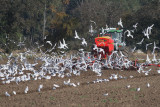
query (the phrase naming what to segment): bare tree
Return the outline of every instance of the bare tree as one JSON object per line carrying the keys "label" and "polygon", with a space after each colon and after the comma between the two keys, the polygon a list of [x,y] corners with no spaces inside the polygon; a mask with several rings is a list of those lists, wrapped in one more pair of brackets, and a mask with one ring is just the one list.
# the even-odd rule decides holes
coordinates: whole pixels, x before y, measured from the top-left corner
{"label": "bare tree", "polygon": [[46,22],[46,1],[45,3],[45,7],[44,14],[43,27],[43,40],[44,42],[45,34]]}
{"label": "bare tree", "polygon": [[77,10],[80,14],[80,18],[82,23],[83,29],[84,27],[88,28],[87,25],[89,25],[90,21],[91,20],[95,21],[97,24],[98,28],[106,25],[107,24],[111,27],[116,27],[117,23],[121,17],[122,15],[122,7],[120,3],[116,2],[100,0],[86,0],[86,1],[81,3],[76,10],[77,13]]}

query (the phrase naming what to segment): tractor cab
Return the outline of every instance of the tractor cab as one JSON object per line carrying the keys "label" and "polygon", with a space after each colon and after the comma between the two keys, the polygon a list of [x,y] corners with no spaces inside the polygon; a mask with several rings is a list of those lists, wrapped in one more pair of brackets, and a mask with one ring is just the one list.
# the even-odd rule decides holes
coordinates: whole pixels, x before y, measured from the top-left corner
{"label": "tractor cab", "polygon": [[[95,38],[95,43],[98,48],[102,48],[104,50],[103,54],[101,51],[101,57],[102,55],[105,59],[107,55],[111,55],[112,52],[116,50],[123,50],[125,45],[125,44],[122,40],[122,34],[123,30],[121,30],[114,28],[108,28],[106,29],[102,29],[102,33],[99,34],[101,35],[97,35],[99,36]],[[98,54],[94,55],[97,56],[97,55]]]}
{"label": "tractor cab", "polygon": [[103,30],[101,34],[102,37],[107,36],[111,38],[114,42],[113,41],[114,46],[114,50],[123,50],[123,49],[125,45],[125,44],[122,39],[122,32],[124,31],[117,28],[108,28],[106,29],[101,29]]}

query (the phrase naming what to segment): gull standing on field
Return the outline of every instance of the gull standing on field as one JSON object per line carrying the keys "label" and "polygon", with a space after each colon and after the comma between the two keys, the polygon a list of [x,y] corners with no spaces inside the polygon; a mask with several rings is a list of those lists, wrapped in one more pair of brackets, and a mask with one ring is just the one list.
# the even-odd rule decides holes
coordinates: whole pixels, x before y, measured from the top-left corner
{"label": "gull standing on field", "polygon": [[75,29],[75,37],[73,38],[77,39],[81,39],[80,38],[78,35],[77,31]]}
{"label": "gull standing on field", "polygon": [[17,92],[13,91],[13,94],[16,95],[16,93]]}
{"label": "gull standing on field", "polygon": [[104,96],[108,96],[108,93],[107,93],[105,94],[104,95]]}
{"label": "gull standing on field", "polygon": [[123,26],[121,18],[120,17],[120,21],[118,22],[118,26],[119,24],[123,29]]}
{"label": "gull standing on field", "polygon": [[148,82],[147,85],[148,89],[150,86],[150,84]]}
{"label": "gull standing on field", "polygon": [[25,93],[27,93],[29,89],[28,90],[28,85],[25,90]]}
{"label": "gull standing on field", "polygon": [[160,70],[157,70],[158,74],[160,74]]}
{"label": "gull standing on field", "polygon": [[38,92],[40,92],[43,87],[43,84],[41,84],[40,86],[39,84]]}
{"label": "gull standing on field", "polygon": [[60,87],[59,85],[55,84],[52,85],[57,88]]}
{"label": "gull standing on field", "polygon": [[5,92],[5,95],[9,97],[10,97],[10,94],[7,92]]}
{"label": "gull standing on field", "polygon": [[127,85],[127,88],[130,88],[130,85]]}
{"label": "gull standing on field", "polygon": [[140,91],[140,87],[135,90]]}
{"label": "gull standing on field", "polygon": [[69,85],[70,83],[70,78],[68,81],[64,81],[65,86],[66,85]]}

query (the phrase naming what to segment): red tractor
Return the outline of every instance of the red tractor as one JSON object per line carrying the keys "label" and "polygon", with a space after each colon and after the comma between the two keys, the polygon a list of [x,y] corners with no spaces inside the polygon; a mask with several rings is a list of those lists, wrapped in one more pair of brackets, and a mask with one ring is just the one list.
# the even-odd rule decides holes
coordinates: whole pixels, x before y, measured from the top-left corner
{"label": "red tractor", "polygon": [[96,56],[101,55],[102,60],[103,59],[106,59],[108,55],[111,55],[113,51],[123,51],[125,46],[126,46],[124,42],[122,42],[122,31],[124,30],[120,30],[116,28],[108,28],[106,29],[102,29],[102,31],[101,36],[97,35],[99,36],[95,38],[95,47],[96,47],[98,48],[93,48],[94,56],[94,57],[98,57]]}

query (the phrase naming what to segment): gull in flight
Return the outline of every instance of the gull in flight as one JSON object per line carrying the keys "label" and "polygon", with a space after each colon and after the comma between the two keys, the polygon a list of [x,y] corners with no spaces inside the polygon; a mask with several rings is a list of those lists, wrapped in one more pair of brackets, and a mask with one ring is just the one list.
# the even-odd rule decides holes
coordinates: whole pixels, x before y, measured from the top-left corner
{"label": "gull in flight", "polygon": [[156,48],[159,49],[160,49],[159,47],[157,47],[155,42],[154,41],[154,45],[152,54],[154,54]]}
{"label": "gull in flight", "polygon": [[49,50],[48,52],[54,51],[52,50],[55,49],[56,45],[57,44],[55,44],[52,49]]}
{"label": "gull in flight", "polygon": [[102,32],[99,34],[105,34],[105,31],[103,27],[102,28]]}
{"label": "gull in flight", "polygon": [[127,30],[123,33],[125,33],[128,32],[127,37],[129,37],[129,36],[133,38],[133,35],[131,35],[131,31]]}
{"label": "gull in flight", "polygon": [[63,42],[62,44],[60,40],[60,46],[57,48],[63,49],[61,48],[66,49],[68,48],[67,44],[66,44],[64,39],[63,38]]}
{"label": "gull in flight", "polygon": [[155,54],[154,55],[152,61],[154,62],[158,62],[157,61]]}
{"label": "gull in flight", "polygon": [[95,24],[96,26],[96,22],[91,20],[90,21],[90,22]]}
{"label": "gull in flight", "polygon": [[123,29],[123,26],[121,18],[120,17],[120,21],[118,22],[118,26],[119,24]]}
{"label": "gull in flight", "polygon": [[106,29],[108,29],[108,25],[106,23]]}
{"label": "gull in flight", "polygon": [[89,31],[91,33],[93,33],[94,32],[93,27],[91,24]]}
{"label": "gull in flight", "polygon": [[85,39],[83,37],[82,40],[82,45],[88,46],[87,45],[87,43]]}
{"label": "gull in flight", "polygon": [[66,48],[68,48],[67,43],[66,45],[64,38],[63,41],[63,46]]}
{"label": "gull in flight", "polygon": [[151,61],[147,53],[147,57],[146,62],[151,63]]}
{"label": "gull in flight", "polygon": [[135,47],[131,50],[132,52],[133,53],[136,49],[136,47]]}
{"label": "gull in flight", "polygon": [[48,35],[46,35],[43,39],[45,40],[46,39]]}
{"label": "gull in flight", "polygon": [[137,22],[135,25],[132,26],[136,29],[138,24]]}
{"label": "gull in flight", "polygon": [[140,72],[143,71],[143,66],[141,64],[139,68],[137,71],[138,73],[142,73]]}
{"label": "gull in flight", "polygon": [[94,47],[93,50],[98,50],[97,44],[96,46],[94,43]]}
{"label": "gull in flight", "polygon": [[25,45],[24,42],[26,39],[25,37],[23,42],[22,43],[21,38],[20,36],[20,41],[17,46],[21,47]]}
{"label": "gull in flight", "polygon": [[149,34],[151,34],[152,26],[153,28],[154,24],[150,26],[149,25],[148,30]]}
{"label": "gull in flight", "polygon": [[77,31],[75,29],[75,37],[73,38],[77,39],[81,39],[80,38],[78,35]]}
{"label": "gull in flight", "polygon": [[149,36],[148,29],[146,29],[142,32],[144,35],[145,36],[149,39]]}
{"label": "gull in flight", "polygon": [[146,71],[143,70],[142,72],[146,74],[144,75],[148,75],[148,73],[153,69],[150,69]]}
{"label": "gull in flight", "polygon": [[46,43],[50,44],[52,47],[52,45],[51,41],[46,41]]}
{"label": "gull in flight", "polygon": [[98,52],[102,53],[101,52],[104,54],[105,54],[105,52],[103,48],[99,48]]}
{"label": "gull in flight", "polygon": [[150,44],[146,44],[146,49],[147,51],[147,47],[150,45],[152,45],[152,43],[148,43]]}
{"label": "gull in flight", "polygon": [[151,30],[154,25],[154,24],[150,26],[142,32],[144,35],[145,36],[149,39],[149,35],[151,34]]}
{"label": "gull in flight", "polygon": [[143,43],[144,39],[144,38],[138,43],[137,44],[141,45]]}

